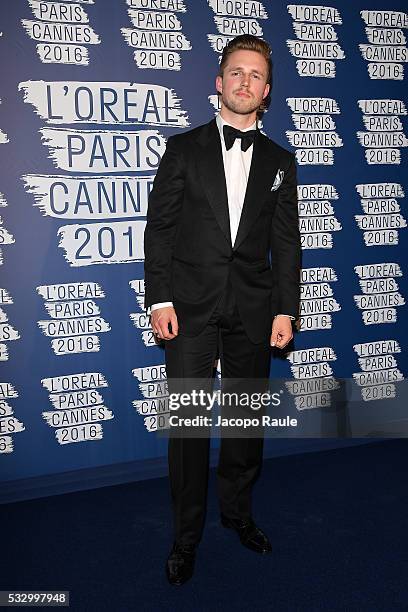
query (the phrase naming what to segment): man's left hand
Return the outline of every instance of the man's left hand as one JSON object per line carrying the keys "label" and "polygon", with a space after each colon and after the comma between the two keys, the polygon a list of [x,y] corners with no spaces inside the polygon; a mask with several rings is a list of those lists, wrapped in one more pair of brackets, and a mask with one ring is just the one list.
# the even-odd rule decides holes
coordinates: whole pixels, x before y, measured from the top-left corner
{"label": "man's left hand", "polygon": [[272,329],[270,341],[271,346],[273,346],[282,349],[288,344],[293,337],[293,333],[291,320],[289,316],[285,315],[277,315],[274,319],[272,326]]}

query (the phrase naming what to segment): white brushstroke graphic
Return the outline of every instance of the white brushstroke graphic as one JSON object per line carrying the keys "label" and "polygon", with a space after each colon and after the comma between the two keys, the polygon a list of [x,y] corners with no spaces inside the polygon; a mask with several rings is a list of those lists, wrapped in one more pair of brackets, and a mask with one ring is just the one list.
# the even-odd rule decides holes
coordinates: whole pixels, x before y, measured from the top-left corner
{"label": "white brushstroke graphic", "polygon": [[[45,335],[52,338],[51,347],[56,355],[87,352],[96,352],[100,350],[100,342],[97,334],[110,331],[110,325],[100,316],[90,315],[90,312],[94,312],[95,307],[92,298],[100,298],[105,296],[98,283],[67,283],[66,284],[43,286],[37,287],[37,292],[45,299],[48,312],[57,314],[56,318],[38,321],[38,325]],[[84,314],[81,304],[93,304],[90,310],[85,309],[85,316],[66,317],[67,309],[71,309],[69,314]]]}
{"label": "white brushstroke graphic", "polygon": [[20,335],[18,331],[13,326],[8,323],[0,323],[0,342],[12,341],[20,339]]}
{"label": "white brushstroke graphic", "polygon": [[74,300],[90,298],[96,299],[105,297],[105,293],[99,284],[94,282],[76,282],[72,283],[66,283],[50,285],[46,285],[37,287],[38,294],[45,300],[53,301],[70,300]]}
{"label": "white brushstroke graphic", "polygon": [[407,116],[407,111],[405,103],[401,100],[397,99],[363,99],[357,101],[358,105],[363,113],[367,115],[400,115]]}
{"label": "white brushstroke graphic", "polygon": [[107,332],[111,330],[109,323],[104,320],[103,317],[92,316],[90,317],[85,317],[69,319],[58,319],[42,320],[38,321],[38,325],[43,333],[49,337],[68,337]]}
{"label": "white brushstroke graphic", "polygon": [[363,121],[365,128],[369,131],[398,131],[403,130],[403,126],[401,121],[398,116],[365,115],[363,117]]}
{"label": "white brushstroke graphic", "polygon": [[306,149],[302,148],[296,150],[295,154],[297,163],[300,165],[334,165],[334,154],[332,149],[324,148]]}
{"label": "white brushstroke graphic", "polygon": [[140,383],[139,386],[140,391],[143,397],[151,399],[156,398],[163,398],[168,396],[168,389],[167,382],[165,379],[164,381],[143,383]]}
{"label": "white brushstroke graphic", "polygon": [[400,381],[404,379],[403,375],[398,368],[394,368],[389,370],[383,371],[365,372],[353,373],[353,378],[359,386],[374,385],[380,383],[392,382],[396,382]]}
{"label": "white brushstroke graphic", "polygon": [[392,262],[383,262],[385,263],[369,264],[359,265],[354,267],[354,270],[360,279],[374,278],[378,278],[395,277],[402,276],[402,272],[399,264]]}
{"label": "white brushstroke graphic", "polygon": [[388,28],[366,27],[365,29],[367,37],[369,43],[373,45],[381,44],[398,45],[405,45],[407,41],[406,37],[402,29],[398,28]]}
{"label": "white brushstroke graphic", "polygon": [[339,383],[333,376],[326,376],[328,377],[316,378],[297,379],[292,381],[286,381],[285,385],[291,395],[299,395],[312,394],[335,390],[339,388]]}
{"label": "white brushstroke graphic", "polygon": [[186,10],[184,0],[160,0],[160,2],[157,0],[126,0],[126,4],[130,7],[137,9],[157,9],[159,8],[164,11],[180,12],[184,13]]}
{"label": "white brushstroke graphic", "polygon": [[340,114],[340,109],[336,100],[331,98],[306,97],[308,98],[295,97],[297,98],[287,98],[286,101],[293,113],[302,113],[325,114]]}
{"label": "white brushstroke graphic", "polygon": [[408,28],[408,16],[406,12],[392,11],[388,11],[364,10],[359,13],[367,26],[383,27]]}
{"label": "white brushstroke graphic", "polygon": [[303,5],[288,5],[287,8],[294,21],[308,22],[325,23],[335,25],[342,25],[342,20],[339,12],[337,8],[323,6]]}
{"label": "white brushstroke graphic", "polygon": [[293,364],[315,363],[325,361],[333,361],[337,360],[336,353],[332,347],[318,347],[314,348],[309,348],[292,351],[287,354],[286,358]]}
{"label": "white brushstroke graphic", "polygon": [[384,182],[386,183],[372,183],[360,184],[356,185],[357,191],[361,198],[365,199],[376,198],[401,198],[405,196],[403,188],[400,183]]}
{"label": "white brushstroke graphic", "polygon": [[1,435],[0,438],[0,453],[3,454],[7,454],[12,453],[14,449],[13,440],[11,436],[5,436]]}
{"label": "white brushstroke graphic", "polygon": [[64,256],[71,266],[78,267],[99,264],[108,264],[140,262],[144,260],[143,238],[146,221],[119,221],[110,223],[98,223],[79,225],[75,224],[63,226],[57,231],[60,238],[58,246],[65,251]]}
{"label": "white brushstroke graphic", "polygon": [[319,59],[324,60],[332,60],[333,58],[337,60],[345,59],[345,55],[344,52],[338,43],[324,42],[315,42],[291,40],[287,40],[287,45],[292,56],[297,58],[317,60]]}
{"label": "white brushstroke graphic", "polygon": [[164,380],[166,377],[166,367],[164,363],[159,365],[147,366],[133,369],[132,372],[133,376],[137,378],[139,382],[149,382],[159,380]]}
{"label": "white brushstroke graphic", "polygon": [[74,391],[67,393],[50,393],[49,398],[55,409],[64,410],[75,408],[88,407],[103,404],[103,398],[101,394],[94,389],[85,389],[80,391]]}
{"label": "white brushstroke graphic", "polygon": [[388,292],[398,291],[398,285],[394,278],[381,278],[377,279],[359,280],[360,287],[363,293],[372,295],[372,294]]}
{"label": "white brushstroke graphic", "polygon": [[248,34],[259,37],[263,37],[263,31],[261,26],[256,19],[229,18],[229,17],[220,16],[214,15],[214,21],[218,31],[221,35],[230,36],[236,36],[244,34]]}
{"label": "white brushstroke graphic", "polygon": [[332,131],[336,129],[336,125],[331,115],[292,114],[292,119],[295,126],[297,130],[317,131],[322,130]]}
{"label": "white brushstroke graphic", "polygon": [[181,99],[177,97],[174,90],[161,85],[154,84],[106,81],[89,82],[75,81],[26,81],[19,83],[19,89],[24,95],[24,102],[33,105],[35,113],[51,124],[97,123],[102,124],[134,124],[176,127],[184,128],[189,125],[186,111],[181,110]]}
{"label": "white brushstroke graphic", "polygon": [[157,344],[155,340],[155,337],[152,330],[148,330],[150,331],[143,331],[141,335],[142,340],[145,346],[148,347],[157,347]]}
{"label": "white brushstroke graphic", "polygon": [[130,170],[135,171],[141,171],[156,170],[165,151],[165,138],[155,130],[132,131],[82,130],[44,128],[40,130],[44,144],[50,148],[50,157],[58,168],[72,172],[81,172],[92,173],[109,172],[122,173]]}
{"label": "white brushstroke graphic", "polygon": [[74,40],[79,44],[100,44],[101,41],[99,37],[94,31],[90,25],[51,23],[46,23],[39,21],[23,19],[21,22],[30,38],[38,42],[70,44]]}
{"label": "white brushstroke graphic", "polygon": [[3,399],[13,399],[18,397],[18,393],[14,386],[10,383],[6,382],[0,382],[0,400]]}
{"label": "white brushstroke graphic", "polygon": [[130,281],[129,280],[129,284],[132,289],[138,294],[143,295],[145,294],[145,288],[144,279],[135,279]]}
{"label": "white brushstroke graphic", "polygon": [[129,46],[134,48],[150,50],[185,51],[192,49],[191,43],[182,32],[169,32],[149,30],[139,30],[127,28],[121,28],[121,32]]}
{"label": "white brushstroke graphic", "polygon": [[233,17],[267,19],[268,15],[262,3],[254,0],[247,0],[243,2],[239,0],[208,0],[208,4],[214,12],[219,15],[223,15]]}
{"label": "white brushstroke graphic", "polygon": [[336,74],[336,61],[345,59],[345,54],[339,43],[337,34],[332,24],[340,24],[342,20],[338,10],[333,8],[303,5],[289,5],[288,10],[294,20],[293,27],[297,40],[291,39],[285,40],[291,55],[297,58],[296,67],[298,74],[302,77],[335,78]]}
{"label": "white brushstroke graphic", "polygon": [[42,379],[41,382],[44,388],[45,388],[51,393],[74,391],[79,389],[84,390],[90,388],[97,388],[108,387],[107,381],[104,375],[99,372],[90,372],[86,373],[74,374]]}
{"label": "white brushstroke graphic", "polygon": [[401,353],[401,347],[398,340],[380,340],[372,342],[362,343],[353,345],[353,350],[361,357],[368,357],[379,356],[387,354]]}
{"label": "white brushstroke graphic", "polygon": [[15,239],[13,235],[4,227],[3,226],[3,220],[1,216],[0,217],[0,243],[3,247],[3,245],[7,245],[15,243]]}
{"label": "white brushstroke graphic", "polygon": [[359,358],[358,362],[362,370],[367,371],[381,370],[389,368],[393,368],[397,366],[397,362],[392,355],[382,355],[378,357],[371,357]]}
{"label": "white brushstroke graphic", "polygon": [[[408,140],[402,129],[402,123],[397,121],[399,130],[387,131],[389,124],[393,122],[400,115],[406,115],[407,111],[403,101],[395,99],[372,99],[370,100],[358,100],[358,104],[363,113],[363,117],[369,115],[367,121],[370,126],[375,124],[375,116],[377,116],[377,131],[357,132],[357,137],[361,145],[363,146],[366,160],[369,165],[388,164],[399,165],[401,162],[401,155],[400,148],[408,146]],[[384,117],[390,116],[388,120]],[[394,123],[394,128],[397,127]]]}
{"label": "white brushstroke graphic", "polygon": [[339,195],[336,189],[333,185],[325,184],[307,184],[303,185],[298,185],[297,189],[298,193],[298,198],[301,200],[325,200],[338,199]]}
{"label": "white brushstroke graphic", "polygon": [[157,52],[153,50],[136,50],[133,55],[136,66],[140,69],[161,70],[166,70],[181,71],[181,58],[180,54],[174,51],[163,51]]}
{"label": "white brushstroke graphic", "polygon": [[0,129],[0,144],[5,144],[9,142],[9,138],[7,134]]}
{"label": "white brushstroke graphic", "polygon": [[312,23],[305,23],[293,22],[293,28],[295,33],[298,40],[317,41],[321,41],[332,42],[338,40],[338,36],[335,30],[332,25],[328,25]]}
{"label": "white brushstroke graphic", "polygon": [[80,408],[67,411],[59,411],[43,412],[42,415],[50,427],[60,428],[74,425],[77,426],[86,424],[97,423],[101,421],[110,420],[113,418],[113,413],[104,406],[99,406],[92,408]]}
{"label": "white brushstroke graphic", "polygon": [[[298,165],[334,165],[334,155],[333,148],[342,147],[344,143],[336,131],[331,130],[319,129],[319,131],[311,131],[309,121],[309,129],[294,131],[290,130],[286,131],[286,135],[291,145],[296,148],[295,154]],[[303,124],[308,124],[307,115],[310,114],[313,123],[317,123],[317,116],[322,114],[322,122],[328,123],[326,118],[331,115],[341,113],[336,100],[329,98],[287,98],[287,103],[293,112],[292,117],[296,128]],[[295,120],[296,115],[299,115],[299,120]]]}
{"label": "white brushstroke graphic", "polygon": [[50,317],[56,319],[67,319],[77,317],[100,315],[100,311],[99,306],[92,300],[82,300],[80,301],[56,302],[50,303],[46,303],[45,307]]}
{"label": "white brushstroke graphic", "polygon": [[0,343],[0,360],[1,362],[8,361],[9,357],[9,354],[7,345],[3,343]]}
{"label": "white brushstroke graphic", "polygon": [[292,146],[298,148],[304,147],[313,148],[322,148],[343,147],[343,141],[336,132],[329,131],[309,132],[311,131],[302,132],[286,130],[286,135],[291,145]]}
{"label": "white brushstroke graphic", "polygon": [[[307,331],[319,329],[331,329],[332,325],[332,318],[331,313],[341,310],[341,305],[332,297],[333,291],[327,292],[327,285],[332,282],[337,281],[337,276],[335,270],[329,267],[322,267],[320,268],[303,268],[301,271],[301,295],[303,296],[300,303],[300,308],[299,331]],[[320,283],[323,289],[317,288]]]}
{"label": "white brushstroke graphic", "polygon": [[38,206],[44,216],[66,219],[86,219],[95,220],[145,217],[147,213],[148,199],[153,184],[154,176],[136,176],[123,175],[115,177],[99,176],[86,177],[80,176],[45,175],[28,175],[22,176],[22,178],[26,186],[26,191],[34,196],[34,206]]}
{"label": "white brushstroke graphic", "polygon": [[46,2],[38,0],[28,0],[29,4],[34,15],[38,19],[44,21],[66,23],[88,23],[89,19],[84,9],[80,5],[61,2]]}
{"label": "white brushstroke graphic", "polygon": [[127,0],[129,20],[135,29],[122,27],[121,32],[128,45],[136,49],[133,54],[136,66],[140,69],[181,71],[181,56],[179,52],[191,50],[192,46],[190,42],[183,33],[180,18],[176,13],[186,13],[186,7],[182,0],[138,0]]}
{"label": "white brushstroke graphic", "polygon": [[304,364],[296,366],[291,366],[291,370],[293,375],[296,379],[313,378],[317,378],[325,376],[331,376],[333,373],[331,366],[326,362],[321,363],[311,364]]}
{"label": "white brushstroke graphic", "polygon": [[334,208],[330,201],[326,200],[319,200],[305,201],[298,199],[298,206],[299,218],[328,217],[326,216],[334,215]]}
{"label": "white brushstroke graphic", "polygon": [[152,329],[149,316],[148,316],[144,313],[130,313],[130,318],[135,326],[139,329],[149,330]]}
{"label": "white brushstroke graphic", "polygon": [[11,416],[14,413],[13,408],[9,403],[3,400],[0,400],[0,413],[1,417]]}
{"label": "white brushstroke graphic", "polygon": [[90,424],[85,424],[80,427],[68,427],[55,430],[55,436],[58,442],[62,445],[70,443],[87,441],[100,440],[103,438],[103,432],[102,425],[98,423],[94,423]]}
{"label": "white brushstroke graphic", "polygon": [[169,402],[168,398],[160,398],[156,399],[152,399],[134,400],[132,403],[133,406],[140,415],[145,416],[156,415],[161,414],[165,414],[170,412],[169,406]]}
{"label": "white brushstroke graphic", "polygon": [[133,26],[138,29],[153,30],[165,30],[178,31],[182,29],[181,23],[175,14],[171,12],[165,12],[138,10],[131,8],[128,10],[128,14]]}
{"label": "white brushstroke graphic", "polygon": [[156,416],[155,415],[149,416],[144,418],[144,424],[148,432],[152,432],[160,430],[167,429],[170,427],[169,420],[170,413],[166,413],[164,414],[160,414]]}
{"label": "white brushstroke graphic", "polygon": [[[357,306],[362,312],[362,318],[365,325],[393,323],[397,323],[397,312],[396,308],[405,304],[405,299],[399,291],[366,293],[353,296]],[[398,264],[388,263],[368,264],[361,266],[356,266],[354,269],[360,280],[385,279],[403,275]]]}
{"label": "white brushstroke graphic", "polygon": [[407,224],[404,218],[399,214],[389,214],[385,215],[379,214],[371,215],[355,215],[356,220],[359,228],[363,230],[380,230],[394,228],[400,229],[401,228],[405,228]]}
{"label": "white brushstroke graphic", "polygon": [[397,391],[394,383],[399,382],[403,380],[403,376],[398,367],[397,361],[393,355],[401,352],[401,348],[398,341],[394,340],[380,340],[376,341],[353,345],[353,349],[358,354],[358,362],[362,372],[353,373],[353,378],[361,389],[361,396],[364,401],[374,401],[395,398]]}
{"label": "white brushstroke graphic", "polygon": [[67,44],[62,46],[57,44],[40,43],[36,45],[38,55],[42,63],[54,63],[71,65],[89,66],[89,51],[84,45],[69,45]]}
{"label": "white brushstroke graphic", "polygon": [[15,417],[5,417],[0,419],[0,429],[4,434],[17,433],[25,430],[24,424]]}
{"label": "white brushstroke graphic", "polygon": [[11,383],[5,382],[0,382],[0,433],[0,454],[8,454],[14,451],[14,442],[11,434],[19,433],[26,430],[23,423],[13,416],[14,412],[13,407],[5,400],[18,398],[18,394],[15,388]]}
{"label": "white brushstroke graphic", "polygon": [[323,393],[319,394],[315,394],[306,396],[299,396],[295,398],[295,406],[298,411],[317,408],[326,408],[331,406],[331,395],[328,393]]}

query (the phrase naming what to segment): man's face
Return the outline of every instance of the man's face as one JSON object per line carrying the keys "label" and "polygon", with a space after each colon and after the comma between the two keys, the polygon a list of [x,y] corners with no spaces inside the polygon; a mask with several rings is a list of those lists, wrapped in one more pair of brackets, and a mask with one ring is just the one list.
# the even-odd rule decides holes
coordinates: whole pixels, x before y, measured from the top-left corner
{"label": "man's face", "polygon": [[243,115],[250,114],[258,109],[263,99],[268,95],[270,87],[267,83],[267,77],[268,67],[265,58],[259,53],[255,51],[237,50],[232,53],[229,57],[222,76],[217,76],[216,83],[217,89],[221,95],[222,104],[229,110],[237,114]]}

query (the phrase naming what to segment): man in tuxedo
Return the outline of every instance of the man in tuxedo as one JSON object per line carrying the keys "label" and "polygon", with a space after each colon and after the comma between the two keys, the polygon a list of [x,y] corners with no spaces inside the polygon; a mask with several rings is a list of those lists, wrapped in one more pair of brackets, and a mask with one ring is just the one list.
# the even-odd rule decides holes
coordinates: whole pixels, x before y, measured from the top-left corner
{"label": "man in tuxedo", "polygon": [[[145,235],[145,306],[150,313],[153,331],[165,344],[166,366],[170,392],[172,379],[211,381],[215,358],[220,354],[222,379],[269,379],[271,345],[283,349],[292,338],[292,321],[298,317],[301,250],[298,223],[296,170],[294,156],[262,134],[257,127],[257,115],[270,92],[271,74],[270,46],[251,34],[234,38],[225,48],[216,81],[221,107],[216,119],[198,128],[170,137],[150,194]],[[170,430],[169,447],[169,473],[174,514],[175,539],[166,567],[169,583],[181,585],[192,576],[197,546],[201,537],[205,517],[210,436],[182,436]],[[259,553],[271,552],[271,543],[252,518],[251,491],[262,464],[263,436],[244,437],[227,435],[221,439],[217,481],[222,525],[236,531],[243,545]]]}

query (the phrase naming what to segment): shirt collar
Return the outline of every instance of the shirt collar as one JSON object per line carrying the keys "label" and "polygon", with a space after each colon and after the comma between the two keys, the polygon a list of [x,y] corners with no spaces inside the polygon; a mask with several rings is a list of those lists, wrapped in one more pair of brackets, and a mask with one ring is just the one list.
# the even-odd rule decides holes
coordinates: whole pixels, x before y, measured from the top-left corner
{"label": "shirt collar", "polygon": [[[219,132],[222,139],[223,141],[223,126],[226,125],[231,125],[221,117],[220,113],[218,113],[216,117],[216,121]],[[257,120],[255,120],[255,121],[252,125],[245,129],[241,130],[243,132],[256,129],[257,127]]]}

